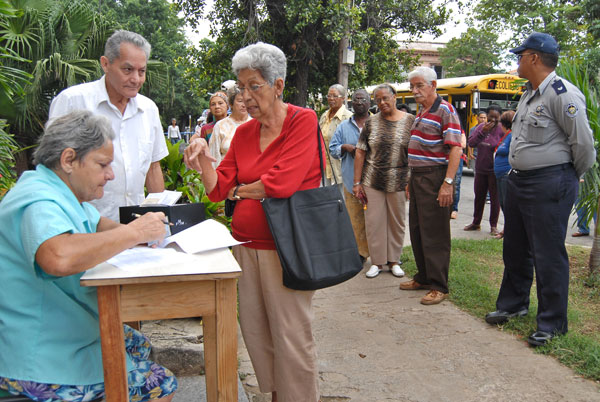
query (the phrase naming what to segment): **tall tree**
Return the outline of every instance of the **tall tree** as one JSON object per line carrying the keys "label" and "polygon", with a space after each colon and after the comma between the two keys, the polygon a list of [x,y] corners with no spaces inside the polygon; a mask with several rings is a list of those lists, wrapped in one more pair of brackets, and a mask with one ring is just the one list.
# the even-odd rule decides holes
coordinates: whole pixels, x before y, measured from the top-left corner
{"label": "tall tree", "polygon": [[[438,26],[446,22],[447,14],[444,2],[435,6],[428,0],[290,0],[283,2],[276,0],[215,0],[214,9],[208,16],[217,45],[201,55],[203,65],[211,65],[211,71],[229,72],[231,56],[242,46],[261,40],[276,45],[284,51],[288,58],[288,82],[286,98],[299,105],[305,105],[310,95],[322,94],[337,78],[338,44],[341,37],[349,31],[351,43],[356,52],[357,63],[350,72],[349,86],[356,88],[375,82],[387,80],[398,80],[402,73],[402,66],[410,66],[414,61],[407,55],[399,52],[394,36],[400,32],[416,35],[427,32],[438,33]],[[185,12],[189,22],[193,24],[203,17],[205,0],[176,0]]]}
{"label": "tall tree", "polygon": [[498,42],[498,35],[494,32],[478,29],[470,27],[457,38],[451,39],[444,48],[439,50],[442,65],[448,77],[456,77],[488,74],[496,72],[500,63],[501,46]]}
{"label": "tall tree", "polygon": [[588,30],[594,7],[597,7],[598,0],[530,0],[526,1],[516,0],[481,0],[473,9],[473,17],[479,24],[499,33],[512,33],[508,45],[515,46],[533,31],[538,31],[550,34],[560,43],[563,54],[574,55],[593,47],[593,38]]}

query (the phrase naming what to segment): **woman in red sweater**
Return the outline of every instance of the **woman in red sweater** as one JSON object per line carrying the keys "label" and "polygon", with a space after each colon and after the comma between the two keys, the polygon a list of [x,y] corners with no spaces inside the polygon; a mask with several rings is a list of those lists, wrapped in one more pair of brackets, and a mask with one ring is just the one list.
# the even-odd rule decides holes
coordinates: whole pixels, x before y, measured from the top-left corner
{"label": "woman in red sweater", "polygon": [[233,237],[247,243],[233,248],[234,255],[242,268],[243,274],[239,282],[239,303],[240,323],[245,342],[255,370],[261,392],[272,392],[272,401],[316,402],[319,398],[316,353],[312,330],[312,303],[313,291],[297,291],[283,287],[282,270],[273,239],[260,202],[265,197],[288,198],[297,191],[318,187],[321,177],[318,153],[317,132],[318,121],[315,112],[282,102],[282,97],[286,72],[286,58],[283,52],[275,46],[259,42],[237,51],[232,60],[232,66],[247,110],[253,119],[237,128],[229,150],[216,170],[212,166],[213,158],[204,139],[195,139],[185,151],[186,166],[202,172],[202,179],[211,201],[227,199],[237,200],[232,222]]}

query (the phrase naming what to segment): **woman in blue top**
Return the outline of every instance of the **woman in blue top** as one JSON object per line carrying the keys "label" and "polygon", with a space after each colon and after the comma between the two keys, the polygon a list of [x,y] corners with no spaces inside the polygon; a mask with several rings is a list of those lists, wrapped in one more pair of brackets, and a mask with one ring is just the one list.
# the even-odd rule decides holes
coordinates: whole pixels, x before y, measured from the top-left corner
{"label": "woman in blue top", "polygon": [[[515,112],[510,110],[503,113],[500,117],[500,126],[504,134],[496,150],[494,162],[494,173],[496,177],[498,195],[501,209],[504,210],[504,203],[506,192],[506,185],[509,172],[511,168],[508,157],[511,139],[511,134],[512,122]],[[495,237],[499,239],[503,238],[504,231],[500,231]]]}
{"label": "woman in blue top", "polygon": [[[104,390],[96,288],[79,286],[80,278],[86,270],[137,244],[162,239],[164,235],[163,213],[148,213],[127,225],[122,225],[100,216],[98,212],[88,201],[102,197],[105,183],[115,177],[112,170],[114,132],[107,118],[84,111],[75,111],[53,121],[48,125],[34,154],[35,171],[26,171],[12,190],[8,192],[0,204],[0,325],[0,389],[38,401],[89,401],[104,397]],[[160,400],[170,401],[178,382],[170,371],[148,360],[149,341],[138,332],[125,326],[130,401]]]}

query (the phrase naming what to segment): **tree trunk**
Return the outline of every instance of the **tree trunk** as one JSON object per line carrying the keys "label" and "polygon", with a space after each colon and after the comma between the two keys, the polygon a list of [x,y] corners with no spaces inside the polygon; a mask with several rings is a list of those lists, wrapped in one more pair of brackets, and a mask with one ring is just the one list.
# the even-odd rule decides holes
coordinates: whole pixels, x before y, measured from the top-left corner
{"label": "tree trunk", "polygon": [[[344,49],[348,48],[349,44],[348,33],[339,41],[338,60],[338,83],[345,87],[344,88],[348,89],[348,79],[350,66],[343,63],[343,53]],[[343,100],[346,101],[346,99]]]}
{"label": "tree trunk", "polygon": [[308,81],[309,69],[310,67],[308,62],[304,60],[299,60],[296,64],[296,73],[293,78],[293,85],[296,90],[292,99],[292,103],[298,106],[305,107],[307,103],[308,93]]}
{"label": "tree trunk", "polygon": [[20,177],[23,172],[30,169],[29,162],[29,150],[26,149],[19,152],[15,153],[14,157],[15,159],[15,170],[18,178],[19,177]]}
{"label": "tree trunk", "polygon": [[[589,262],[589,266],[590,274],[595,274],[600,272],[600,226],[597,221],[594,224],[594,235],[593,242],[590,254]],[[596,216],[600,216],[600,196],[598,202],[598,206],[596,211]]]}

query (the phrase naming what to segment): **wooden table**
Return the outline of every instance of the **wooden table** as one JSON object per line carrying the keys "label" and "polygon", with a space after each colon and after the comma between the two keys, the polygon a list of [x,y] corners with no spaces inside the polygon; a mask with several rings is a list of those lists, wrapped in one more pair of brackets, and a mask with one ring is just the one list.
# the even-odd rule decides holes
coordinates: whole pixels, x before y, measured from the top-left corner
{"label": "wooden table", "polygon": [[183,264],[139,272],[125,271],[106,263],[102,264],[87,272],[81,279],[81,286],[97,286],[103,367],[107,402],[128,402],[128,389],[123,327],[121,323],[129,321],[197,317],[202,317],[203,323],[206,389],[208,402],[237,402],[237,297],[236,282],[241,273],[240,269],[228,248],[194,255],[197,261],[188,265]]}

